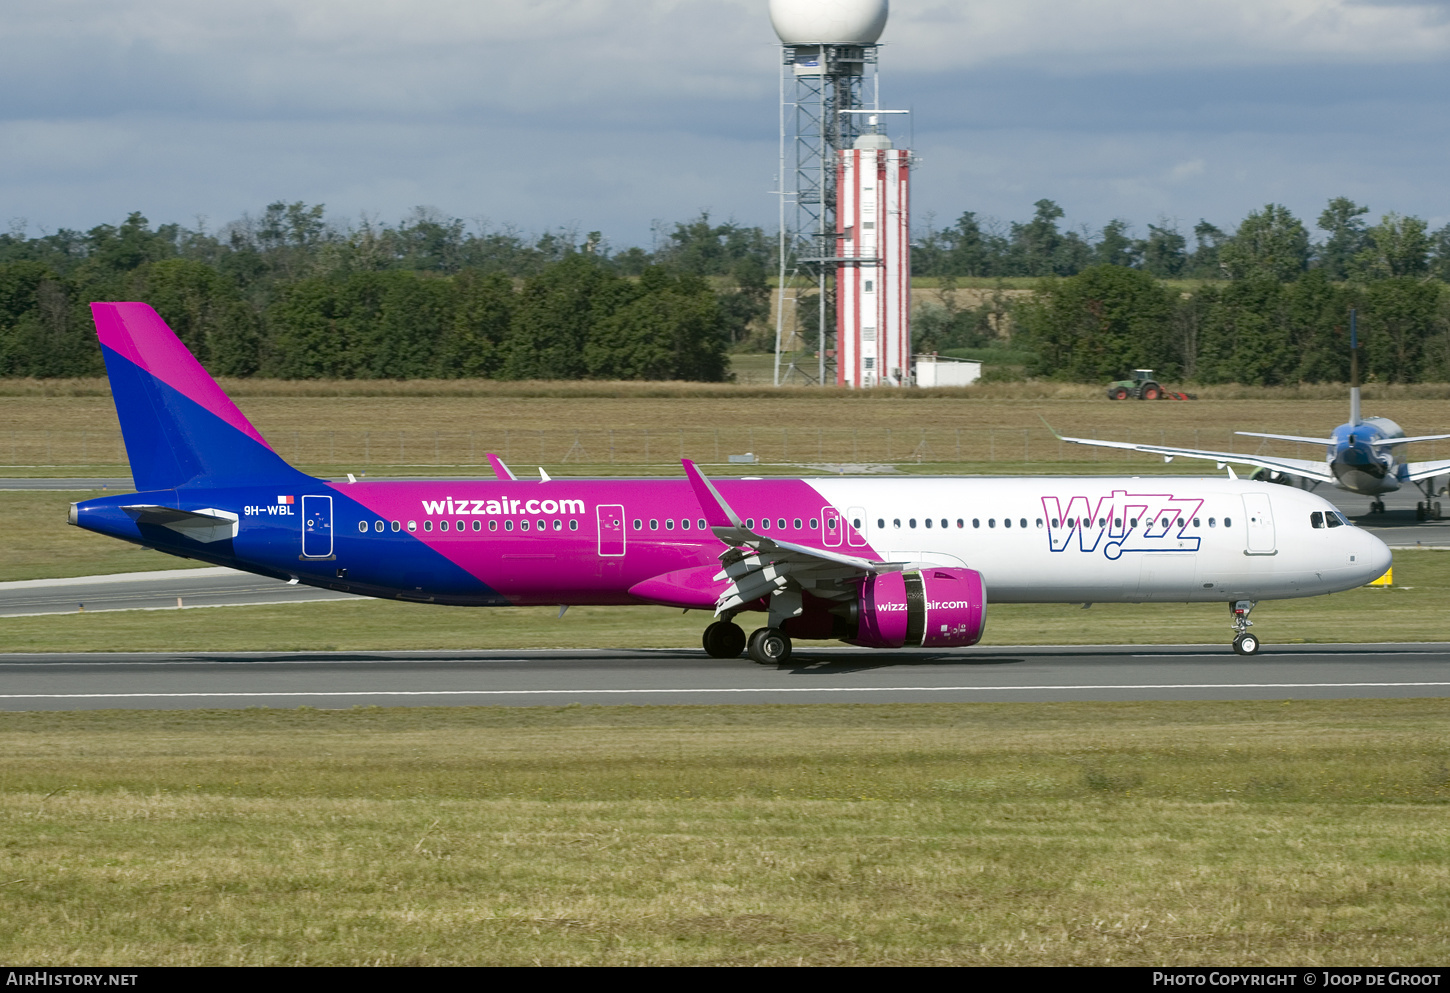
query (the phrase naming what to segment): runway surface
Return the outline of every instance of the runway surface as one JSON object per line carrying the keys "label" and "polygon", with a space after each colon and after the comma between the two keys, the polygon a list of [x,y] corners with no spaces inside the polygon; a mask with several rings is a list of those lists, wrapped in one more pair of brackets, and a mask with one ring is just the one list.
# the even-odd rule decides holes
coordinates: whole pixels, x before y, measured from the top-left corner
{"label": "runway surface", "polygon": [[0,655],[0,710],[181,709],[267,707],[480,706],[964,702],[972,701],[1199,700],[1450,697],[1450,644],[1368,645],[1271,646],[1252,659],[1235,656],[1226,646],[1164,646],[982,647],[951,652],[909,651],[889,653],[847,648],[812,648],[799,651],[787,667],[762,667],[745,660],[710,660],[697,650],[632,651],[219,653]]}

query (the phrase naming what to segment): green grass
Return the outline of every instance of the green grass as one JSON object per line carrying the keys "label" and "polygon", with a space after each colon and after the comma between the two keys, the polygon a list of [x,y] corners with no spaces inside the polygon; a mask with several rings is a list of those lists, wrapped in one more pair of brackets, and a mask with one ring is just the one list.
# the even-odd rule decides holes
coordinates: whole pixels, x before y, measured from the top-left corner
{"label": "green grass", "polygon": [[0,959],[37,965],[438,964],[707,964],[1436,965],[1450,955],[1450,839],[1443,827],[1450,786],[1444,730],[1450,701],[1358,701],[737,707],[482,708],[0,714]]}
{"label": "green grass", "polygon": [[[481,649],[665,647],[698,649],[709,613],[658,607],[575,607],[559,620],[556,608],[454,608],[358,598],[347,600],[269,606],[74,613],[0,619],[6,652]],[[1417,641],[1450,641],[1445,605],[1450,597],[1450,553],[1401,550],[1395,569],[1395,588],[1364,588],[1329,596],[1261,603],[1254,613],[1255,631],[1266,644]],[[1097,604],[1087,611],[1074,604],[991,604],[983,645],[1227,643],[1231,640],[1229,617],[1223,603],[1206,604]],[[761,614],[740,618],[747,630],[763,622]],[[796,650],[807,653],[819,642],[801,642]]]}

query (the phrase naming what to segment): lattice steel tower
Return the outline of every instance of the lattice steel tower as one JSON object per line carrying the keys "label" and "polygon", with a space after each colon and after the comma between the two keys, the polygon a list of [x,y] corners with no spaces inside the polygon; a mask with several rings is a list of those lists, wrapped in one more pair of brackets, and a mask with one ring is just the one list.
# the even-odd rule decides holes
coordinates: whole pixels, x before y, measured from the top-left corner
{"label": "lattice steel tower", "polygon": [[[775,384],[797,381],[833,385],[837,383],[835,278],[838,266],[852,263],[841,255],[837,217],[840,152],[852,148],[866,123],[863,112],[880,106],[876,43],[887,21],[889,0],[770,0],[769,9],[773,26],[782,43],[780,133],[780,260],[776,323]],[[814,302],[805,296],[815,290]]]}

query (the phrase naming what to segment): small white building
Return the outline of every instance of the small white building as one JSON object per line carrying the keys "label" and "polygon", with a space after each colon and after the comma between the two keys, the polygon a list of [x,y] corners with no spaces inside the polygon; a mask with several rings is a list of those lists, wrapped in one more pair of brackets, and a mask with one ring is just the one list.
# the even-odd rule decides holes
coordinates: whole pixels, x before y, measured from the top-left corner
{"label": "small white building", "polygon": [[981,376],[982,362],[954,358],[932,354],[915,356],[915,385],[920,388],[965,386],[974,384]]}

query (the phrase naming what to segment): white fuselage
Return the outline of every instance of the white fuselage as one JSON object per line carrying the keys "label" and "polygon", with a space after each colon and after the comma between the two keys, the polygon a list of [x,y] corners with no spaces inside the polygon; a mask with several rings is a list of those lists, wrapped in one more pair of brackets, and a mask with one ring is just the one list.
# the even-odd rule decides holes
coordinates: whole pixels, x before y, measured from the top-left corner
{"label": "white fuselage", "polygon": [[1342,521],[1332,505],[1309,492],[1267,483],[1198,477],[1017,477],[961,479],[812,479],[807,481],[856,526],[862,541],[888,560],[974,568],[982,573],[992,602],[1063,602],[1226,601],[1305,597],[1356,588],[1382,575],[1391,563],[1391,552],[1377,537]]}

